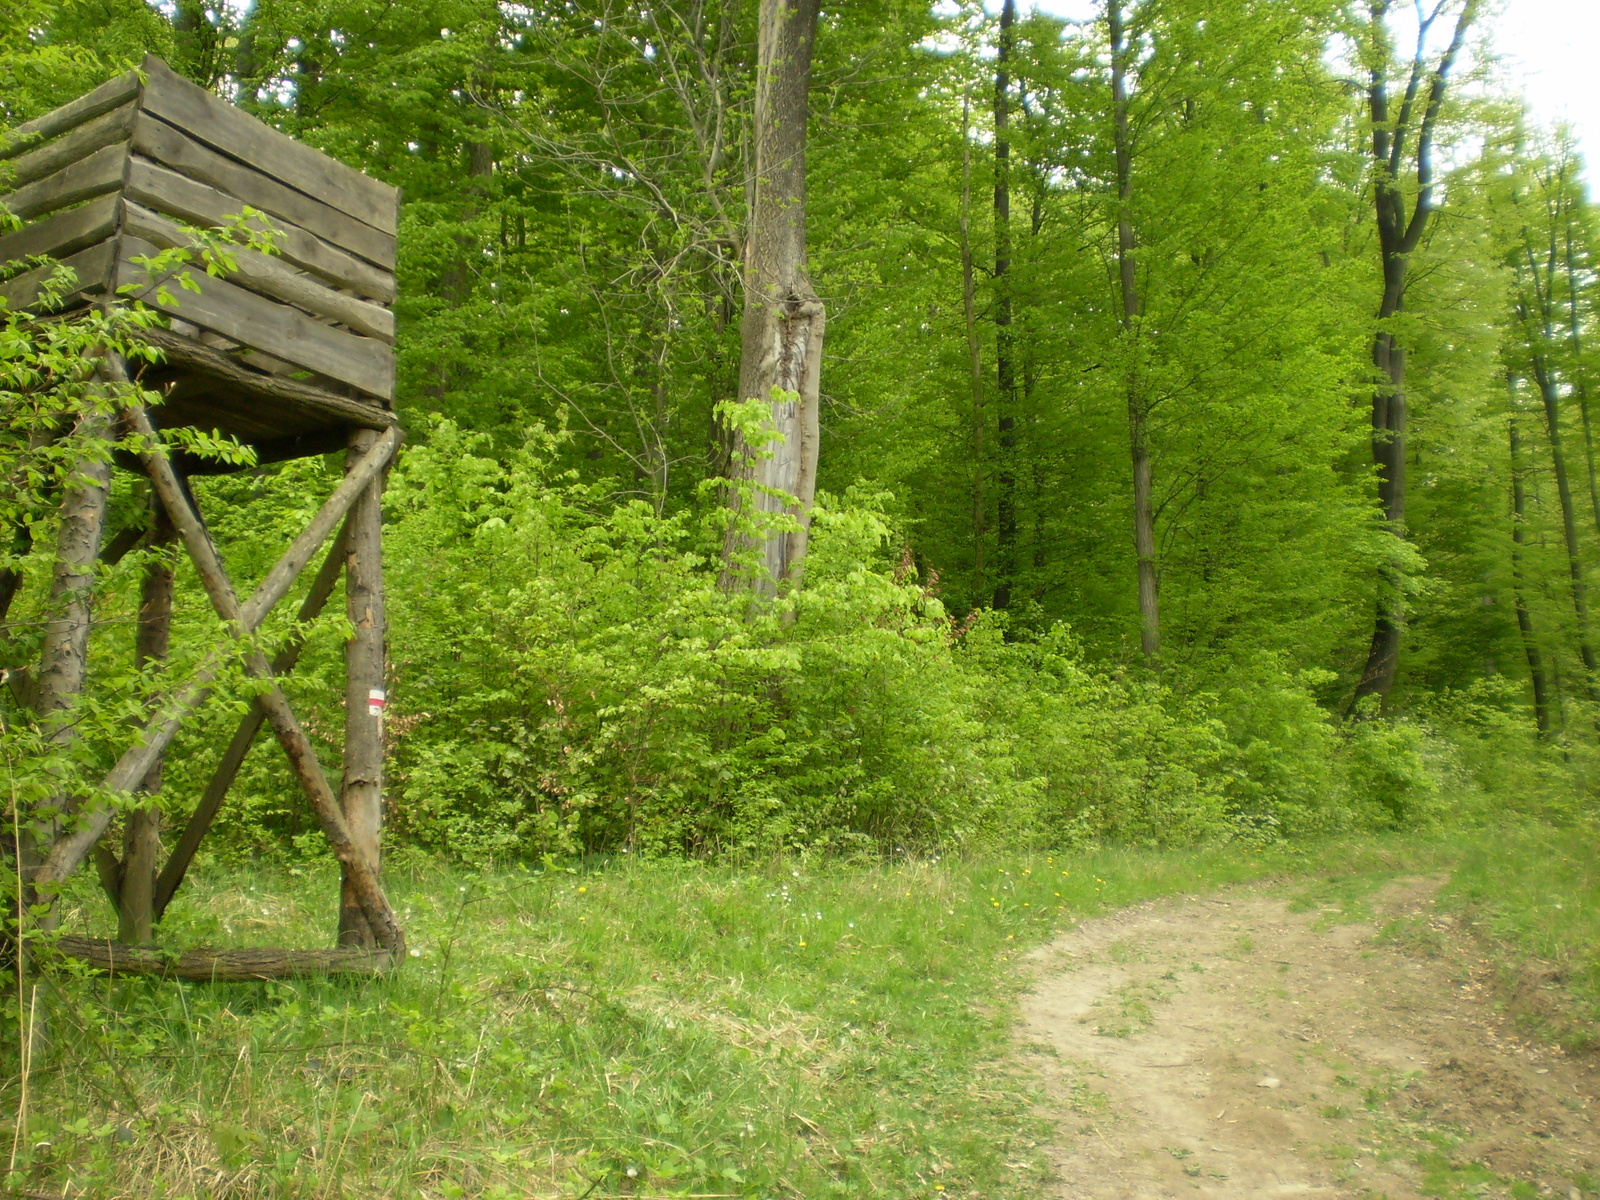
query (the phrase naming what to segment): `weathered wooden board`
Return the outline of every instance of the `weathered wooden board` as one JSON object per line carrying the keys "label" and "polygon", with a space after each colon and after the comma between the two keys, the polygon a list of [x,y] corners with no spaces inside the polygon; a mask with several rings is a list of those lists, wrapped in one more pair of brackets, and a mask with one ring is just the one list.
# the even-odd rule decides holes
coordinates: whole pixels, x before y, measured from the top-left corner
{"label": "weathered wooden board", "polygon": [[117,189],[122,183],[128,156],[128,145],[124,143],[108,146],[57,172],[0,197],[15,216],[24,220],[63,208]]}
{"label": "weathered wooden board", "polygon": [[0,166],[0,184],[14,189],[50,175],[106,146],[126,141],[138,111],[136,104],[129,103],[75,129],[67,135],[20,156]]}
{"label": "weathered wooden board", "polygon": [[264,174],[211,149],[147,112],[141,113],[132,134],[135,151],[196,180],[216,188],[261,211],[286,220],[391,272],[395,264],[395,236],[363,223]]}
{"label": "weathered wooden board", "polygon": [[0,265],[37,255],[64,256],[104,240],[117,226],[119,197],[111,193],[78,208],[62,212],[0,238]]}
{"label": "weathered wooden board", "polygon": [[[134,256],[153,256],[160,251],[152,244],[125,234],[117,276],[117,287],[132,284],[140,289],[132,294],[153,306],[244,344],[288,360],[387,402],[393,396],[394,360],[392,348],[380,341],[332,328],[286,305],[278,304],[238,286],[189,267],[178,268],[165,285],[176,306],[159,304],[155,284],[145,267],[131,261]],[[192,280],[201,289],[197,292],[181,287],[181,278]]]}
{"label": "weathered wooden board", "polygon": [[[259,294],[297,306],[315,316],[335,320],[358,332],[392,343],[394,336],[394,316],[388,309],[333,290],[272,257],[247,249],[237,249],[232,254],[239,270],[227,277],[230,281]],[[178,223],[130,201],[126,204],[123,227],[126,232],[163,248],[184,247],[192,244],[190,237]]]}
{"label": "weathered wooden board", "polygon": [[109,81],[90,93],[37,118],[24,123],[8,134],[0,148],[0,161],[24,153],[42,141],[52,138],[124,104],[138,96],[141,82],[136,72],[130,71]]}
{"label": "weathered wooden board", "polygon": [[[241,201],[135,155],[129,165],[125,194],[134,201],[203,227],[219,227],[242,210]],[[393,275],[277,217],[264,222],[279,232],[275,245],[278,257],[335,284],[385,303],[392,301],[396,293]]]}
{"label": "weathered wooden board", "polygon": [[[164,330],[152,329],[135,332],[134,337],[162,351],[165,362],[147,370],[166,368],[195,376],[199,380],[213,380],[236,395],[249,399],[258,410],[282,409],[303,419],[307,428],[338,426],[386,430],[396,423],[394,415],[376,404],[330,394],[297,381],[261,374],[239,366],[222,353]],[[263,424],[263,429],[279,426]]]}
{"label": "weathered wooden board", "polygon": [[0,294],[12,308],[26,308],[34,305],[43,286],[59,266],[68,266],[77,273],[77,286],[62,302],[60,306],[71,307],[77,296],[101,292],[106,289],[115,255],[116,238],[110,239],[66,257],[59,262],[29,271],[0,285]]}
{"label": "weathered wooden board", "polygon": [[171,71],[159,58],[147,55],[142,66],[147,78],[143,98],[143,108],[209,145],[393,237],[397,231],[398,195],[397,190],[273,129]]}

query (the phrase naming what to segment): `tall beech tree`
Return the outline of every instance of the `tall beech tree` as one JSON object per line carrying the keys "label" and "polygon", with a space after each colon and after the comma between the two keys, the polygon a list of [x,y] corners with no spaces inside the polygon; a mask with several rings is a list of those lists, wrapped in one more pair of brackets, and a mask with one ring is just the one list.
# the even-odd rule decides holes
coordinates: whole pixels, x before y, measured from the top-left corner
{"label": "tall beech tree", "polygon": [[[1371,361],[1381,378],[1372,395],[1372,457],[1377,473],[1379,501],[1390,532],[1395,539],[1405,540],[1407,398],[1406,393],[1406,350],[1393,321],[1404,310],[1409,266],[1432,217],[1435,180],[1434,147],[1451,73],[1479,9],[1478,0],[1437,0],[1431,8],[1417,7],[1419,19],[1413,53],[1404,67],[1396,62],[1391,25],[1392,0],[1369,0],[1360,50],[1366,71],[1365,91],[1370,129],[1369,168],[1380,254],[1382,289]],[[1373,633],[1365,667],[1354,691],[1354,702],[1370,695],[1387,698],[1395,681],[1404,629],[1404,586],[1398,557],[1380,568]],[[1453,14],[1449,43],[1434,56],[1430,35]]]}

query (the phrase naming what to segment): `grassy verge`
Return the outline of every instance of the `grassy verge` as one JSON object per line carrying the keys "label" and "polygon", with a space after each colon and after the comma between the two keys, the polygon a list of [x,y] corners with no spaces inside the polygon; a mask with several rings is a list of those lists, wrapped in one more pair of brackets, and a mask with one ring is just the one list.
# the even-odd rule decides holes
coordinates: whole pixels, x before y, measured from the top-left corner
{"label": "grassy verge", "polygon": [[1520,1023],[1533,1035],[1560,1042],[1571,1052],[1587,1052],[1600,1047],[1600,825],[1583,821],[1553,825],[1529,821],[1507,824],[1460,841],[1453,878],[1440,898],[1440,906],[1458,913],[1493,952],[1502,986]]}
{"label": "grassy verge", "polygon": [[[1294,851],[1110,852],[1088,856],[993,857],[856,868],[777,863],[754,870],[643,864],[482,874],[421,862],[391,870],[391,890],[419,954],[390,979],[249,986],[81,980],[62,986],[52,1007],[52,1052],[29,1079],[25,1126],[15,1129],[14,1187],[107,1197],[513,1196],[1006,1197],[1030,1193],[1041,1171],[1028,1082],[1008,1066],[1012,1001],[1026,978],[1011,960],[1077,917],[1165,893],[1336,867],[1386,873],[1432,853],[1416,841]],[[168,918],[168,944],[325,944],[336,887],[327,869],[210,872]],[[75,923],[92,927],[100,906],[87,897]],[[4,1089],[11,1109],[23,1100],[14,1074]]]}
{"label": "grassy verge", "polygon": [[[29,1078],[25,1122],[2,1130],[15,1146],[13,1187],[32,1193],[115,1197],[983,1197],[1036,1195],[1043,1171],[1029,1079],[1012,1068],[1008,1036],[1016,993],[1028,982],[1017,956],[1080,917],[1155,896],[1271,877],[1305,877],[1303,902],[1359,915],[1365,895],[1392,874],[1460,865],[1448,897],[1511,943],[1551,959],[1588,963],[1572,980],[1591,987],[1597,920],[1594,868],[1581,836],[1532,826],[1509,838],[1409,837],[1315,847],[968,858],[861,868],[778,862],[751,869],[637,863],[482,874],[423,860],[390,868],[390,884],[418,954],[391,978],[250,986],[83,980],[65,982],[51,1005],[51,1052]],[[325,944],[337,881],[324,866],[207,872],[169,918],[164,940],[173,945]],[[20,1108],[13,1015],[5,1103]],[[74,927],[95,929],[104,903],[86,895]]]}

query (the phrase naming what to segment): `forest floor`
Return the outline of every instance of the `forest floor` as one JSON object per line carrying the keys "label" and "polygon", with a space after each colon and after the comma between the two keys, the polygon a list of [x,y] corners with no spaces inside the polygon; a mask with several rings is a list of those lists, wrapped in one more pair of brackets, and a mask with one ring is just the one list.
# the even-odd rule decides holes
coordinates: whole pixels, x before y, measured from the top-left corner
{"label": "forest floor", "polygon": [[1053,1194],[1071,1200],[1310,1196],[1396,1200],[1443,1196],[1600,1196],[1600,1061],[1525,1032],[1560,981],[1534,967],[1510,988],[1461,920],[1433,904],[1445,878],[1429,874],[1375,882],[1365,895],[1328,886],[1241,886],[1206,896],[1156,900],[1089,920],[1031,953],[1026,967],[1036,978],[1022,1004],[1018,1038],[1045,1083],[1045,1114],[1057,1123]]}

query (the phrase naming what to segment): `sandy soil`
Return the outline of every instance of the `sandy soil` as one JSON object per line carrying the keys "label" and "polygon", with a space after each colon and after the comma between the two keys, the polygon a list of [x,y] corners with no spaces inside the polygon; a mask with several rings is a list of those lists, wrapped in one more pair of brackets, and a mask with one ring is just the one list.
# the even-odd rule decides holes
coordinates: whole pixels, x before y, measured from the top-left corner
{"label": "sandy soil", "polygon": [[1527,1041],[1501,1012],[1485,966],[1470,956],[1470,945],[1429,903],[1439,879],[1397,880],[1375,898],[1370,920],[1358,922],[1328,911],[1293,912],[1284,893],[1248,890],[1146,905],[1086,923],[1034,954],[1038,983],[1026,1001],[1019,1035],[1046,1082],[1050,1113],[1058,1122],[1055,1195],[1073,1200],[1311,1196],[1398,1200],[1461,1196],[1600,1197],[1600,1064]]}

